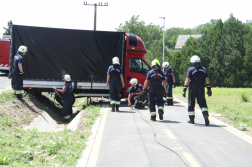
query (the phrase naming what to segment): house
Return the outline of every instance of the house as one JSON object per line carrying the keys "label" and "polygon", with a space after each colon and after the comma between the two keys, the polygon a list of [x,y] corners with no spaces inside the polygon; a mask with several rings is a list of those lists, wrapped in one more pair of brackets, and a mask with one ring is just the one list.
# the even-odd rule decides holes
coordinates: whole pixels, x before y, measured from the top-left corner
{"label": "house", "polygon": [[175,46],[175,50],[177,50],[181,51],[183,46],[184,46],[188,38],[189,39],[191,37],[195,38],[199,38],[203,35],[201,34],[196,34],[194,35],[179,35]]}

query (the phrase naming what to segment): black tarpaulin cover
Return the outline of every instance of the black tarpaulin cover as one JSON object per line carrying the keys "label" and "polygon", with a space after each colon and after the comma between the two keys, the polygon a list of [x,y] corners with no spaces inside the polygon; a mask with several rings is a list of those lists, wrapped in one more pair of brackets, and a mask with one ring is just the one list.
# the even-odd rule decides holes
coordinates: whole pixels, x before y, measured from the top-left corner
{"label": "black tarpaulin cover", "polygon": [[70,74],[73,81],[89,81],[91,80],[90,76],[94,76],[94,82],[102,82],[106,81],[106,73],[108,68],[112,63],[112,57],[118,56],[122,63],[124,32],[113,32],[97,31],[77,30],[37,27],[13,25],[12,32],[12,52],[11,59],[14,57],[17,50],[20,45],[24,45],[28,47],[28,52],[24,57],[24,62],[23,66],[26,79],[45,80],[60,80],[64,74]]}

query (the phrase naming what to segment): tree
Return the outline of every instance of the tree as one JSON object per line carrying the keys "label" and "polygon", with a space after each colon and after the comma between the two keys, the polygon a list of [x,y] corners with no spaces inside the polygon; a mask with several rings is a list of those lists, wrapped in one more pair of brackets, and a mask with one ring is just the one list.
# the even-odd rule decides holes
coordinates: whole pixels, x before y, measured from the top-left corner
{"label": "tree", "polygon": [[12,20],[11,19],[8,23],[8,27],[7,28],[3,27],[5,29],[5,33],[2,35],[10,35],[10,33],[12,26],[13,22],[12,24]]}

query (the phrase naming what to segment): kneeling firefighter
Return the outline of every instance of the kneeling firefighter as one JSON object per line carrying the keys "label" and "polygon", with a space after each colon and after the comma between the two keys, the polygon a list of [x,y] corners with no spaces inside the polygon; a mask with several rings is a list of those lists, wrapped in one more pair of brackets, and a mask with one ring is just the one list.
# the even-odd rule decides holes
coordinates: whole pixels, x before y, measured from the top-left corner
{"label": "kneeling firefighter", "polygon": [[[194,108],[195,106],[195,98],[197,98],[197,101],[201,109],[203,116],[205,120],[205,125],[209,125],[209,118],[208,110],[205,97],[205,92],[204,87],[206,87],[208,96],[212,96],[211,86],[207,71],[200,63],[200,57],[196,55],[195,55],[191,57],[190,62],[191,62],[193,67],[190,67],[188,70],[184,86],[183,93],[184,98],[189,84],[188,101],[188,109],[189,119],[191,119],[187,122],[190,123],[194,124],[195,114]],[[206,84],[205,86],[205,82],[206,80]]]}
{"label": "kneeling firefighter", "polygon": [[[148,72],[146,80],[145,79],[143,90],[145,90],[148,85],[148,84],[150,80],[149,93],[149,106],[151,118],[152,121],[156,121],[156,110],[155,105],[157,102],[158,107],[159,119],[162,120],[163,120],[163,113],[164,115],[163,106],[164,106],[163,103],[164,103],[163,98],[163,90],[165,90],[166,92],[165,78],[164,74],[160,67],[160,62],[156,59],[155,58],[152,62],[151,67],[152,65],[152,70],[151,70]],[[163,82],[163,86],[162,84]]]}
{"label": "kneeling firefighter", "polygon": [[72,107],[74,100],[73,94],[72,91],[73,91],[71,79],[70,75],[67,74],[62,77],[62,78],[65,83],[64,87],[62,88],[64,89],[55,89],[55,88],[53,89],[61,93],[62,93],[63,97],[63,109],[62,109],[64,117],[64,121],[62,122],[67,123],[68,123],[70,118],[70,114],[71,115],[73,114]]}
{"label": "kneeling firefighter", "polygon": [[167,95],[166,93],[167,104],[168,106],[173,105],[173,99],[172,92],[172,88],[175,88],[175,73],[173,69],[169,67],[171,66],[170,65],[169,62],[164,62],[162,66],[163,66],[166,71],[165,73],[166,81],[166,91]]}
{"label": "kneeling firefighter", "polygon": [[140,84],[139,84],[137,79],[136,78],[132,78],[130,81],[131,86],[128,90],[127,93],[128,91],[128,105],[129,107],[133,106],[135,108],[139,108],[137,109],[144,108],[146,103],[147,103],[147,96],[146,94],[142,94],[143,86]]}
{"label": "kneeling firefighter", "polygon": [[112,60],[112,64],[114,65],[109,66],[107,73],[107,84],[106,82],[107,88],[109,85],[110,97],[110,103],[112,107],[112,112],[115,112],[115,108],[117,112],[118,110],[119,112],[120,100],[120,92],[123,87],[124,89],[124,81],[122,71],[122,69],[119,62],[119,58],[118,57],[114,57]]}
{"label": "kneeling firefighter", "polygon": [[12,74],[14,82],[14,87],[16,94],[16,96],[18,100],[22,100],[22,96],[23,82],[24,77],[23,62],[23,57],[26,53],[27,51],[27,47],[22,45],[18,48],[18,51],[16,55],[14,56],[13,63],[13,67]]}

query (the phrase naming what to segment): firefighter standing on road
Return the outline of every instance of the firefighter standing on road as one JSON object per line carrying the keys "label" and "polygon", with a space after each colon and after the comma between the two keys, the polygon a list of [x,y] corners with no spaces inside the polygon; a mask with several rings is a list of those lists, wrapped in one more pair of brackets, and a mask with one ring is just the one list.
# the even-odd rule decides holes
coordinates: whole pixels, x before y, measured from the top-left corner
{"label": "firefighter standing on road", "polygon": [[18,48],[18,51],[16,55],[14,56],[13,63],[13,73],[14,83],[14,87],[16,94],[16,96],[18,100],[22,100],[22,96],[23,82],[24,77],[23,62],[23,57],[27,52],[27,47],[22,45]]}
{"label": "firefighter standing on road", "polygon": [[[150,80],[149,95],[149,104],[151,119],[152,121],[156,121],[156,110],[155,106],[156,102],[158,106],[159,119],[162,120],[163,120],[163,113],[164,115],[163,106],[163,102],[164,104],[163,97],[163,87],[166,92],[165,79],[165,77],[163,71],[161,71],[160,66],[160,62],[156,59],[154,59],[151,64],[152,70],[149,71],[147,75],[147,77],[144,83],[143,90],[147,87]],[[163,82],[163,86],[162,84]]]}
{"label": "firefighter standing on road", "polygon": [[64,117],[64,121],[62,122],[67,123],[69,123],[70,115],[74,112],[72,111],[72,107],[74,100],[74,98],[72,92],[73,91],[71,79],[70,75],[67,74],[63,76],[62,79],[65,83],[64,87],[62,88],[64,89],[56,89],[54,86],[54,90],[56,90],[61,93],[63,94],[63,101],[64,101],[63,105],[63,109],[62,109]]}
{"label": "firefighter standing on road", "polygon": [[120,94],[121,88],[124,88],[124,81],[122,71],[122,69],[119,62],[119,58],[118,57],[114,57],[112,60],[112,64],[114,65],[109,66],[107,73],[107,80],[106,84],[108,88],[109,85],[110,93],[110,103],[112,107],[112,112],[115,112],[115,108],[117,112],[118,110],[119,112],[120,100]]}
{"label": "firefighter standing on road", "polygon": [[[194,108],[195,106],[195,99],[197,96],[197,101],[201,109],[203,116],[205,120],[205,125],[209,125],[209,118],[208,110],[205,98],[205,93],[204,86],[207,88],[207,92],[208,96],[212,96],[211,86],[207,71],[200,63],[200,57],[196,55],[195,55],[191,57],[190,62],[191,62],[193,67],[190,67],[188,70],[184,86],[183,93],[184,98],[189,84],[188,101],[188,109],[189,119],[191,119],[187,122],[190,123],[194,124],[195,114]],[[205,82],[206,80],[206,84],[205,86]]]}
{"label": "firefighter standing on road", "polygon": [[139,84],[137,79],[136,78],[132,78],[130,81],[131,86],[128,91],[128,106],[131,107],[133,105],[134,108],[143,108],[145,107],[145,103],[146,101],[145,102],[143,101],[147,99],[146,95],[142,95],[143,86],[140,84]]}
{"label": "firefighter standing on road", "polygon": [[170,66],[169,62],[164,62],[162,66],[165,68],[166,72],[165,71],[166,83],[166,89],[167,97],[166,95],[167,103],[168,106],[173,105],[173,99],[172,92],[172,88],[175,88],[175,73],[173,69],[171,68],[170,68],[169,64]]}

